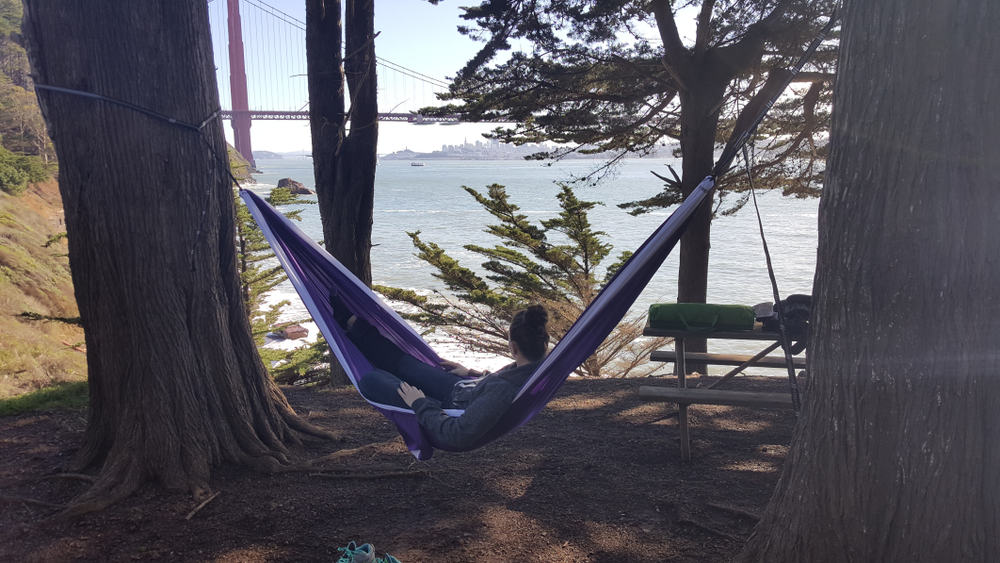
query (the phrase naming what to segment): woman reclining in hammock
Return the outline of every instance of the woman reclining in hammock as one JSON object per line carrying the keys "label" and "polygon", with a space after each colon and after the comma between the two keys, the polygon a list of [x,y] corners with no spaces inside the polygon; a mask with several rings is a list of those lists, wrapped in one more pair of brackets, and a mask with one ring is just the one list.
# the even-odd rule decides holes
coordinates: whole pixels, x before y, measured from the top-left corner
{"label": "woman reclining in hammock", "polygon": [[[411,408],[415,411],[420,424],[434,443],[449,449],[466,449],[493,427],[509,407],[520,389],[546,354],[549,337],[547,330],[548,314],[542,306],[534,305],[515,314],[509,329],[510,338],[509,345],[514,362],[493,373],[474,372],[454,362],[446,362],[443,367],[430,366],[405,353],[365,321],[352,317],[346,323],[350,339],[376,368],[364,375],[359,382],[359,389],[369,400],[379,403]],[[464,414],[454,417],[446,415],[442,409],[464,409]]]}

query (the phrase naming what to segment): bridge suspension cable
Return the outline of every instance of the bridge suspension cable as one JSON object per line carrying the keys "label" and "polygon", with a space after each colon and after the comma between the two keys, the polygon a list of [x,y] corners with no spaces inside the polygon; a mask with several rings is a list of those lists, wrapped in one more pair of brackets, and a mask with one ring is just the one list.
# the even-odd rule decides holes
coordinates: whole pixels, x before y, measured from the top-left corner
{"label": "bridge suspension cable", "polygon": [[[308,85],[306,69],[305,42],[306,23],[300,18],[272,5],[265,0],[208,0],[213,49],[223,118],[232,121],[236,148],[252,162],[250,131],[252,120],[295,120],[308,119]],[[380,107],[388,109],[388,113],[379,113],[380,121],[398,121],[414,123],[459,123],[458,115],[426,118],[415,114],[415,110],[438,103],[436,94],[449,90],[449,83],[396,62],[376,56],[376,78]]]}
{"label": "bridge suspension cable", "polygon": [[[446,89],[450,86],[448,82],[431,76],[382,57],[376,56],[376,63],[384,67],[435,87]],[[258,9],[283,23],[305,32],[306,28],[306,23],[300,19],[262,0],[239,0],[243,3]]]}

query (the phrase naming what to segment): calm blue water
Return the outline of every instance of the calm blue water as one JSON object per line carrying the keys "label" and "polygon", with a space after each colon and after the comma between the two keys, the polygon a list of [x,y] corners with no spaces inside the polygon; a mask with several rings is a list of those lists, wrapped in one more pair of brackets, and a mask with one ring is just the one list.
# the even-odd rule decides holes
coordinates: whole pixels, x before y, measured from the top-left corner
{"label": "calm blue water", "polygon": [[[461,189],[464,184],[483,192],[490,183],[505,184],[511,202],[519,206],[524,214],[535,221],[555,216],[559,210],[555,195],[560,190],[557,181],[586,173],[601,162],[577,160],[550,165],[525,161],[428,161],[424,167],[411,167],[408,161],[381,161],[377,170],[373,233],[372,268],[375,283],[407,288],[442,289],[441,283],[432,276],[432,269],[416,258],[407,231],[419,230],[424,241],[436,243],[466,266],[477,266],[482,260],[461,247],[468,243],[492,247],[497,240],[482,231],[494,219]],[[771,300],[771,290],[752,203],[736,214],[713,221],[708,294],[709,302],[751,305]],[[670,213],[667,209],[633,218],[615,205],[659,193],[662,182],[648,171],[654,170],[667,175],[666,163],[676,161],[638,159],[627,161],[597,187],[576,187],[579,199],[604,202],[589,213],[593,228],[607,232],[606,240],[614,245],[613,257],[621,250],[636,248]],[[816,253],[818,200],[783,199],[777,191],[758,197],[781,294],[811,293]],[[280,178],[289,177],[313,188],[312,160],[289,157],[281,159],[259,159],[256,192],[267,193]],[[679,250],[675,251],[639,298],[632,310],[641,314],[651,303],[675,301]],[[317,206],[304,206],[302,229],[316,240],[323,239]],[[726,343],[712,349],[748,352],[753,346]],[[295,293],[289,284],[278,288],[277,294],[289,297]],[[297,301],[289,314],[296,315],[305,311]]]}

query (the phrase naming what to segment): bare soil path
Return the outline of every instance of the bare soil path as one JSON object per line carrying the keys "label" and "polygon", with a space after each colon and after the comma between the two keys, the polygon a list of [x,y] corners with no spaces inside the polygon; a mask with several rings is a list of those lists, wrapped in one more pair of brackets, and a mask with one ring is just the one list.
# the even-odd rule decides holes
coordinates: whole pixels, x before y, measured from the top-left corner
{"label": "bare soil path", "polygon": [[[795,422],[792,412],[706,406],[691,407],[693,461],[680,462],[674,406],[639,401],[636,390],[647,380],[570,380],[551,404],[529,424],[488,447],[464,455],[440,452],[429,462],[415,462],[390,425],[349,388],[284,389],[292,405],[313,422],[342,435],[341,443],[308,443],[296,451],[297,459],[315,459],[339,450],[359,448],[348,455],[317,464],[317,471],[265,476],[226,466],[216,471],[212,492],[219,494],[198,509],[200,501],[153,486],[112,508],[67,522],[49,520],[56,508],[87,487],[85,480],[58,476],[80,441],[86,420],[82,412],[62,412],[0,418],[0,561],[337,561],[337,548],[352,540],[372,543],[379,553],[388,551],[405,563],[431,561],[725,561],[737,554],[772,492]],[[729,388],[781,392],[786,384],[781,378],[740,378]],[[672,378],[654,382],[672,386]]]}

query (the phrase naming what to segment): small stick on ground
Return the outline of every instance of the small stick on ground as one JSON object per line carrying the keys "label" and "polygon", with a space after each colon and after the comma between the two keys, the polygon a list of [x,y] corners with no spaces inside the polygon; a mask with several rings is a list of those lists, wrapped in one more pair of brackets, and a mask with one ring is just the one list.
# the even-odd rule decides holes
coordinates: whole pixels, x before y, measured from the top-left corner
{"label": "small stick on ground", "polygon": [[419,477],[421,478],[429,476],[426,472],[420,471],[416,472],[410,471],[396,471],[392,472],[368,473],[343,473],[325,472],[309,473],[309,476],[330,479],[349,479],[370,480],[399,477],[408,478]]}
{"label": "small stick on ground", "polygon": [[349,467],[345,466],[335,467],[320,467],[302,466],[299,471],[310,473],[359,473],[363,472],[372,473],[383,473],[402,472],[397,467],[389,465],[370,465],[366,466],[359,466]]}
{"label": "small stick on ground", "polygon": [[206,499],[194,508],[185,518],[185,520],[191,520],[193,516],[197,513],[210,502],[216,498],[222,492],[220,491],[213,494]]}
{"label": "small stick on ground", "polygon": [[679,417],[679,412],[675,411],[673,412],[667,413],[660,417],[647,423],[648,424],[653,424],[673,419]]}
{"label": "small stick on ground", "polygon": [[0,503],[21,503],[49,508],[64,509],[65,505],[51,503],[39,500],[23,497],[0,495]]}
{"label": "small stick on ground", "polygon": [[682,518],[676,521],[679,523],[687,524],[704,531],[720,537],[736,541],[740,541],[740,539],[731,534],[716,529],[712,527],[689,518]]}
{"label": "small stick on ground", "polygon": [[39,477],[39,480],[56,479],[68,479],[84,481],[89,483],[93,483],[96,481],[96,477],[90,475],[79,473],[58,473],[56,474],[47,475]]}
{"label": "small stick on ground", "polygon": [[62,345],[63,344],[71,349],[81,353],[86,354],[86,346],[79,344],[73,344],[66,341],[62,341]]}

